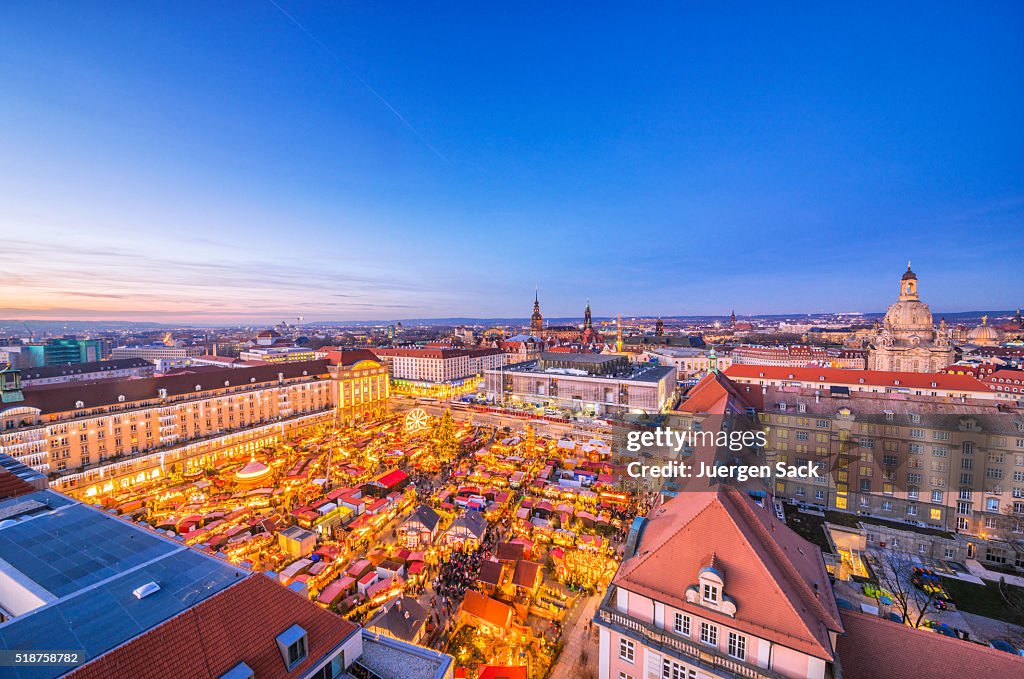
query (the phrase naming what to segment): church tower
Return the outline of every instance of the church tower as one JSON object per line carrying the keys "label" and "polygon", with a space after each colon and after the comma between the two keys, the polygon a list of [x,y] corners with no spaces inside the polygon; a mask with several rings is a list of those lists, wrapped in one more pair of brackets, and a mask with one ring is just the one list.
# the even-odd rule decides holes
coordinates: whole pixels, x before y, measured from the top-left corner
{"label": "church tower", "polygon": [[910,261],[908,261],[907,271],[903,275],[901,279],[901,287],[899,301],[919,301],[917,286],[917,276],[911,269]]}
{"label": "church tower", "polygon": [[583,329],[586,330],[592,328],[592,316],[590,304],[588,299],[586,304],[584,316],[584,324]]}
{"label": "church tower", "polygon": [[530,334],[539,338],[543,337],[543,318],[540,311],[539,302],[539,290],[535,288],[535,299],[530,322]]}

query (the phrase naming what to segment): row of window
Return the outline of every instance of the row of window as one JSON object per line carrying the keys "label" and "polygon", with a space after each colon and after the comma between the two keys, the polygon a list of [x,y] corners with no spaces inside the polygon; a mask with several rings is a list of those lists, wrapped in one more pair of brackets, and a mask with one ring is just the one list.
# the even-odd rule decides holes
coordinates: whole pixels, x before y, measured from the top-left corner
{"label": "row of window", "polygon": [[[740,661],[746,661],[746,637],[733,631],[728,631],[727,635],[726,654]],[[699,629],[699,639],[701,643],[718,648],[719,642],[719,626],[702,620]],[[636,656],[636,649],[635,642],[623,636],[619,643],[619,659],[634,664]],[[691,637],[691,616],[676,612],[674,623],[674,631],[681,636]]]}

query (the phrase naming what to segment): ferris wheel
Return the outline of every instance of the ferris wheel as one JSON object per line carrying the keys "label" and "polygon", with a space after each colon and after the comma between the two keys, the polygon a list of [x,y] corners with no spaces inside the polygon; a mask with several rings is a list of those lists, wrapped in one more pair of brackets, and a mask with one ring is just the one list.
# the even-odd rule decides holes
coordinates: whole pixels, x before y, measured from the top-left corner
{"label": "ferris wheel", "polygon": [[423,408],[414,408],[408,412],[405,418],[405,428],[406,432],[413,433],[426,429],[428,424],[428,415]]}

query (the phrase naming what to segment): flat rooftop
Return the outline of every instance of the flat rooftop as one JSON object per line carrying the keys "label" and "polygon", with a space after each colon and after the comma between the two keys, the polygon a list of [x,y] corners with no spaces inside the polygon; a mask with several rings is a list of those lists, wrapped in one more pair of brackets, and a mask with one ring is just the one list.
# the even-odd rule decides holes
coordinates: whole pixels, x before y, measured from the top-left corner
{"label": "flat rooftop", "polygon": [[[382,679],[441,679],[446,676],[453,661],[452,657],[434,650],[394,640],[389,638],[363,630],[362,655],[355,661]],[[348,673],[350,677],[356,677],[351,666]]]}
{"label": "flat rooftop", "polygon": [[[64,650],[84,652],[84,661],[91,660],[149,629],[177,615],[238,581],[246,572],[216,558],[203,555],[181,544],[47,489],[0,502],[0,586],[0,606],[12,618],[0,624],[0,648],[11,650]],[[9,669],[7,676],[36,679],[60,676],[73,668],[53,665]],[[140,599],[133,593],[137,588],[154,581],[160,589]]]}
{"label": "flat rooftop", "polygon": [[537,376],[554,377],[561,379],[578,379],[620,381],[632,381],[656,383],[675,371],[674,366],[662,366],[647,364],[630,364],[629,371],[610,375],[595,375],[591,374],[579,375],[563,372],[547,371],[539,369],[539,360],[532,360],[487,370],[486,372],[498,374],[502,372],[507,373],[533,374]]}

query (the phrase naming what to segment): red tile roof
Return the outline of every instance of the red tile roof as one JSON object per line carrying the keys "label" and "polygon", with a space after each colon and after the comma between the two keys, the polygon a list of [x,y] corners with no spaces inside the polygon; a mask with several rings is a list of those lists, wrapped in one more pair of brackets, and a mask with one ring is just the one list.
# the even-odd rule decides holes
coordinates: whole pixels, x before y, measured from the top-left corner
{"label": "red tile roof", "polygon": [[381,362],[379,358],[372,351],[364,349],[333,349],[327,352],[326,360],[332,365],[351,366],[362,361],[371,361],[377,363]]}
{"label": "red tile roof", "polygon": [[[352,634],[360,633],[357,625],[323,609],[261,574],[252,574],[241,581],[67,675],[75,679],[130,677],[137,679],[216,679],[241,662],[245,662],[257,677],[296,677],[306,672]],[[275,637],[295,623],[307,633],[308,657],[290,672],[286,671]]]}
{"label": "red tile roof", "polygon": [[468,615],[478,618],[497,627],[504,629],[508,628],[513,618],[513,608],[499,601],[474,590],[470,590],[466,594],[460,609]]}
{"label": "red tile roof", "polygon": [[[730,486],[719,486],[715,491],[685,492],[654,510],[649,516],[635,556],[625,559],[613,581],[615,585],[816,657],[832,660],[834,653],[828,632],[843,630],[820,550],[753,503],[749,497]],[[697,585],[699,571],[710,564],[713,556],[724,577],[724,593],[735,600],[737,608],[735,618],[687,601],[684,592],[689,585]]]}
{"label": "red tile roof", "polygon": [[689,392],[686,399],[679,407],[678,411],[688,413],[723,414],[727,412],[740,412],[748,408],[760,408],[763,404],[760,391],[751,392],[742,385],[733,382],[721,373],[709,373],[696,384]]}
{"label": "red tile roof", "polygon": [[812,382],[824,384],[878,386],[928,390],[935,389],[963,392],[988,392],[986,386],[973,377],[965,375],[950,375],[942,373],[923,373],[844,369],[836,368],[767,366],[734,364],[726,368],[725,375],[731,379],[748,381],[753,379]]}
{"label": "red tile roof", "polygon": [[988,647],[927,631],[857,612],[842,611],[842,619],[846,632],[837,642],[838,652],[843,679],[875,679],[883,676],[887,679],[1004,679],[1024,676],[1024,658]]}

